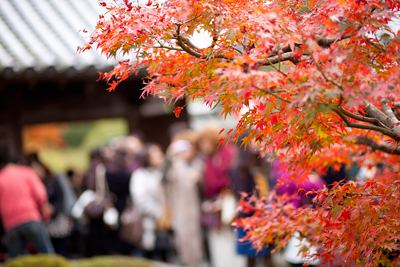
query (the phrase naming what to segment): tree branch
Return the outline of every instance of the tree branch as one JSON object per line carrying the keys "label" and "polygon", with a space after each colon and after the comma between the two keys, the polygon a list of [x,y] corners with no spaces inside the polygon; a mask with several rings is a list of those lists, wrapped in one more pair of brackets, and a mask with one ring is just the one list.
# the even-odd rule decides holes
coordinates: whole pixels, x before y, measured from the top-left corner
{"label": "tree branch", "polygon": [[284,61],[290,61],[296,64],[301,61],[305,60],[309,57],[303,55],[300,59],[296,59],[293,52],[290,52],[279,55],[270,57],[265,60],[261,59],[256,61],[261,65],[266,66],[278,63]]}
{"label": "tree branch", "polygon": [[257,86],[252,83],[252,86],[258,90],[265,93],[269,94],[284,102],[288,103],[292,103],[288,100],[284,99],[278,95],[273,92],[263,89]]}
{"label": "tree branch", "polygon": [[356,120],[361,121],[368,122],[376,125],[387,129],[390,130],[390,128],[385,125],[378,120],[378,119],[371,117],[360,116],[352,113],[338,106],[337,108],[339,108],[342,113],[348,117],[352,118]]}
{"label": "tree branch", "polygon": [[364,100],[365,105],[365,109],[368,115],[377,119],[381,122],[388,127],[391,127],[392,125],[392,124],[390,120],[386,114],[385,114],[368,101],[366,100]]}
{"label": "tree branch", "polygon": [[184,44],[185,44],[189,47],[195,50],[200,50],[200,48],[196,47],[190,40],[190,39],[186,37],[182,37],[181,35],[181,38]]}
{"label": "tree branch", "polygon": [[[350,38],[350,34],[347,34],[339,38],[335,37],[325,37],[317,36],[316,39],[319,46],[326,48],[330,47],[330,45],[338,41],[339,41]],[[278,45],[274,45],[276,46],[274,47],[269,55],[271,56],[273,55],[277,55],[279,52],[279,47]],[[290,47],[289,45],[288,45],[284,47],[280,50],[284,53],[289,52],[293,52]],[[299,43],[297,43],[296,42],[295,47],[299,47],[303,44]]]}
{"label": "tree branch", "polygon": [[[189,23],[195,20],[203,15],[203,13],[199,13],[201,14],[197,15],[191,19],[188,20],[184,22],[179,23],[178,25],[181,25]],[[197,11],[196,12],[197,14]]]}
{"label": "tree branch", "polygon": [[219,36],[220,32],[219,28],[217,31],[216,26],[217,28],[216,24],[215,19],[214,17],[213,23],[214,33],[212,39],[212,43],[210,47],[210,48],[214,48],[216,45],[216,41],[217,43]]}
{"label": "tree branch", "polygon": [[[270,66],[274,68],[277,72],[281,73],[283,76],[287,77],[288,75],[279,69],[275,67],[275,65],[271,63],[272,62],[268,59],[267,59],[270,64]],[[288,78],[289,82],[293,84],[294,83],[292,79],[290,78]]]}
{"label": "tree branch", "polygon": [[318,63],[315,61],[313,56],[311,56],[311,58],[314,64],[317,68],[320,73],[321,73],[325,80],[331,83],[337,87],[341,90],[343,91],[344,90],[343,85],[339,83],[328,77],[327,76]]}
{"label": "tree branch", "polygon": [[369,117],[361,116],[357,115],[350,112],[338,106],[334,108],[336,108],[342,112],[345,116],[352,118],[356,120],[361,121],[372,123],[376,123],[378,119]]}
{"label": "tree branch", "polygon": [[376,131],[381,133],[392,138],[397,141],[399,141],[400,139],[400,137],[392,131],[389,129],[373,125],[361,124],[350,122],[347,117],[343,114],[341,110],[337,108],[333,108],[332,110],[337,114],[339,115],[341,119],[345,122],[346,126],[353,128],[363,129]]}
{"label": "tree branch", "polygon": [[316,39],[319,46],[326,48],[330,47],[330,45],[338,41],[339,41],[350,38],[351,37],[350,34],[346,34],[339,38],[335,37],[325,37],[327,38],[319,37],[317,35]]}
{"label": "tree branch", "polygon": [[353,196],[354,197],[358,196],[363,197],[385,197],[385,195],[379,194],[375,194],[359,193],[348,193],[345,195],[349,196]]}
{"label": "tree branch", "polygon": [[[390,117],[381,111],[372,104],[366,100],[364,100],[365,104],[365,108],[369,116],[373,117],[377,119],[386,126],[390,128],[396,136],[395,140],[400,140],[400,125],[396,125],[398,122],[392,120]],[[390,113],[386,107],[385,109],[386,111]],[[387,107],[391,110],[392,113],[393,111],[389,108],[391,107]],[[384,107],[385,103],[384,105],[381,105]]]}
{"label": "tree branch", "polygon": [[180,48],[167,46],[161,45],[159,46],[154,46],[151,48],[162,49],[174,50],[179,51],[184,51],[184,50]]}
{"label": "tree branch", "polygon": [[364,38],[368,44],[369,44],[375,48],[384,52],[386,52],[388,51],[384,48],[374,43],[366,36],[364,36]]}
{"label": "tree branch", "polygon": [[234,47],[229,47],[231,48],[238,52],[239,54],[243,54],[242,51],[241,51],[238,49]]}
{"label": "tree branch", "polygon": [[390,145],[384,144],[379,144],[375,141],[365,136],[360,136],[358,137],[357,138],[356,143],[360,145],[365,145],[370,147],[374,150],[378,150],[389,154],[400,155],[400,147],[398,146],[395,148],[388,146]]}
{"label": "tree branch", "polygon": [[396,134],[400,135],[400,123],[396,116],[395,115],[392,109],[387,103],[387,99],[383,98],[381,101],[382,105],[382,109],[385,114],[387,115],[391,122],[393,126],[393,130]]}
{"label": "tree branch", "polygon": [[[181,47],[184,51],[191,55],[195,57],[201,58],[203,56],[202,53],[200,53],[196,51],[193,50],[186,45],[180,33],[181,24],[177,24],[176,36],[177,40],[177,45]],[[187,39],[186,37],[185,39]]]}
{"label": "tree branch", "polygon": [[396,124],[400,122],[399,121],[395,115],[393,111],[389,106],[387,103],[387,99],[382,99],[381,101],[382,105],[382,109],[384,113],[388,116],[392,123],[392,124]]}

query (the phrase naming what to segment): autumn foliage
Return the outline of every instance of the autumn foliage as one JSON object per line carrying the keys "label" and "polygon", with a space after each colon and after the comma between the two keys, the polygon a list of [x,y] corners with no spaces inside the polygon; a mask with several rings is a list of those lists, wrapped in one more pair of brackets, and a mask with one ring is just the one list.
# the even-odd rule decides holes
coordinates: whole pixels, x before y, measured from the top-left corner
{"label": "autumn foliage", "polygon": [[23,131],[24,147],[24,152],[28,154],[36,152],[43,148],[50,147],[62,148],[66,145],[63,136],[65,132],[66,127],[60,126],[54,123],[49,124],[39,125],[33,125],[25,127]]}
{"label": "autumn foliage", "polygon": [[[274,0],[270,1],[252,0],[199,0],[133,1],[126,0],[100,4],[107,8],[90,37],[89,43],[77,49],[83,51],[92,47],[111,57],[122,55],[124,59],[110,72],[101,74],[101,78],[108,82],[112,91],[122,81],[145,67],[149,75],[143,90],[143,95],[156,95],[170,102],[185,98],[187,102],[200,97],[208,106],[222,105],[222,115],[239,114],[247,107],[236,128],[225,132],[224,140],[237,140],[245,131],[249,134],[241,141],[244,146],[256,141],[262,151],[287,162],[291,178],[300,182],[305,179],[312,170],[322,174],[327,166],[339,167],[341,163],[385,163],[385,171],[366,183],[348,183],[318,192],[315,208],[305,207],[295,210],[286,196],[271,195],[263,199],[252,199],[250,206],[258,210],[256,215],[240,222],[250,230],[249,238],[260,246],[274,241],[281,248],[295,230],[319,248],[317,256],[329,260],[340,255],[344,263],[356,263],[364,266],[393,265],[391,252],[399,249],[399,188],[400,123],[398,119],[400,103],[400,35],[398,31],[400,2],[392,0]],[[210,43],[205,47],[197,47],[192,38],[197,32],[207,37]],[[181,106],[173,111],[179,116]],[[243,209],[248,203],[241,203]]]}

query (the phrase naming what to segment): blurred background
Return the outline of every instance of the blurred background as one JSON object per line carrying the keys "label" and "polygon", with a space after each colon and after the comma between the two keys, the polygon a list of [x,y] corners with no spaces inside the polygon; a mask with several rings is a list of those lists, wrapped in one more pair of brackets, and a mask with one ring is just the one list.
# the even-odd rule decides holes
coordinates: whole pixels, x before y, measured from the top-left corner
{"label": "blurred background", "polygon": [[[235,127],[236,117],[220,118],[220,107],[211,110],[198,101],[189,103],[177,119],[173,112],[174,106],[167,105],[159,98],[140,98],[145,70],[125,81],[113,92],[108,92],[105,81],[97,81],[100,72],[108,72],[118,60],[107,59],[97,51],[91,50],[79,55],[76,48],[86,42],[85,36],[93,31],[100,14],[104,13],[97,0],[0,0],[0,167],[12,161],[32,167],[45,186],[51,208],[51,219],[43,222],[56,253],[73,260],[103,255],[125,255],[185,266],[238,267],[269,266],[289,266],[280,254],[271,254],[272,246],[257,252],[250,244],[244,244],[237,239],[245,236],[245,230],[235,231],[231,224],[237,216],[250,216],[236,213],[237,202],[240,198],[240,192],[255,193],[265,195],[275,184],[271,173],[279,174],[267,157],[261,159],[255,146],[244,150],[236,145],[218,146],[219,130]],[[13,245],[5,241],[10,229],[0,229],[0,262],[10,258],[9,247]],[[97,196],[109,205],[101,207],[101,214],[94,215]],[[301,266],[303,262],[296,257],[297,251],[292,252],[292,266]],[[24,253],[34,254],[39,252],[29,241]],[[140,217],[140,231],[125,227],[137,225]],[[335,180],[342,180],[344,173],[334,173]],[[0,219],[4,226],[9,218],[4,216]],[[16,205],[13,199],[8,199],[10,205]],[[19,199],[21,195],[16,194],[10,198]],[[175,103],[182,107],[185,102]],[[138,231],[140,238],[133,236]],[[201,36],[197,36],[197,41],[201,42]],[[21,182],[21,188],[28,185]]]}
{"label": "blurred background", "polygon": [[[93,31],[100,14],[105,12],[97,0],[0,0],[0,165],[4,166],[6,162],[17,161],[35,169],[46,187],[50,203],[55,211],[51,217],[53,222],[59,214],[66,214],[70,223],[66,235],[61,238],[48,231],[56,253],[72,259],[99,255],[122,254],[154,259],[142,245],[122,244],[116,235],[117,229],[105,228],[104,220],[81,220],[71,213],[71,209],[85,191],[96,190],[95,179],[92,174],[99,156],[107,167],[107,179],[110,188],[119,200],[127,197],[131,173],[137,166],[129,170],[129,176],[122,177],[121,173],[128,173],[126,169],[115,171],[116,166],[125,158],[115,159],[126,144],[127,136],[138,136],[143,144],[155,143],[164,154],[173,141],[173,136],[188,129],[198,132],[211,125],[217,128],[229,128],[235,125],[236,119],[230,117],[226,120],[219,117],[219,107],[211,110],[197,101],[189,103],[177,119],[173,112],[174,106],[165,104],[163,100],[151,97],[145,100],[140,98],[145,71],[131,77],[120,85],[115,92],[108,92],[105,81],[97,81],[100,72],[110,71],[120,58],[108,59],[93,49],[81,54],[76,53],[77,47],[84,44],[89,33]],[[168,244],[168,257],[156,258],[160,261],[189,265],[188,261],[182,260],[173,243]],[[9,258],[5,236],[7,232],[3,228],[0,232],[0,262]],[[235,254],[233,230],[228,226],[228,258]],[[113,188],[113,182],[124,178],[123,186],[126,190],[122,194]],[[210,265],[210,252],[199,262]],[[191,145],[196,146],[194,138],[186,136],[182,139],[190,139]],[[176,150],[185,150],[189,146],[180,144]],[[204,251],[209,251],[207,242],[203,241]],[[28,245],[28,253],[38,253]],[[201,231],[200,241],[204,239],[205,231]],[[120,178],[109,178],[117,172]],[[122,213],[123,208],[119,207],[117,212]],[[138,162],[142,165],[141,153]],[[221,266],[232,266],[227,262]],[[63,207],[57,207],[61,200]],[[184,101],[175,104],[182,106]],[[97,246],[92,243],[105,243]],[[42,169],[46,174],[41,177]],[[200,218],[196,223],[200,227]]]}

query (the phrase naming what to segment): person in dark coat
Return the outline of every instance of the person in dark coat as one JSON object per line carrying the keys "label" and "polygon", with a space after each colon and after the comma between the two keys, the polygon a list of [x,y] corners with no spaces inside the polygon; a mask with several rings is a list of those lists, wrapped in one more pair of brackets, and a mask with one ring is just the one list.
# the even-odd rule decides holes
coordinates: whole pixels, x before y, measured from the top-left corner
{"label": "person in dark coat", "polygon": [[328,189],[331,189],[333,186],[335,182],[342,182],[342,181],[346,182],[348,179],[346,170],[346,166],[343,162],[339,170],[336,170],[333,166],[329,166],[327,171],[326,174],[321,175],[321,178],[326,182]]}
{"label": "person in dark coat", "polygon": [[[128,137],[119,137],[111,140],[109,147],[103,150],[103,162],[105,162],[106,171],[105,175],[107,184],[109,191],[109,197],[120,216],[124,210],[130,194],[129,189],[130,178],[133,170],[141,166],[139,155],[142,148],[140,142],[133,142],[134,137],[130,136]],[[114,254],[123,254],[128,255],[135,249],[132,245],[125,242],[119,238],[119,229],[104,225],[103,217],[90,221],[88,237],[88,244],[87,249],[88,257],[97,254],[103,255]],[[95,189],[96,177],[94,187]]]}
{"label": "person in dark coat", "polygon": [[[267,194],[269,190],[269,185],[267,177],[266,178],[267,167],[263,158],[262,159],[254,147],[249,147],[245,151],[242,146],[239,150],[238,156],[235,166],[230,170],[231,182],[236,196],[239,200],[242,192],[250,195],[257,194],[260,196]],[[247,267],[254,267],[256,262],[256,258],[260,257],[264,258],[264,263],[266,267],[273,267],[270,247],[265,247],[260,250],[255,249],[250,241],[243,241],[239,240],[246,236],[246,232],[240,227],[238,227],[236,240],[237,244],[237,253],[247,257]],[[238,218],[243,218],[251,216],[253,215],[250,213],[240,213]]]}
{"label": "person in dark coat", "polygon": [[49,169],[40,161],[36,154],[33,154],[28,156],[30,162],[30,166],[34,169],[44,184],[45,185],[48,198],[48,200],[52,208],[52,214],[51,218],[46,227],[48,231],[54,248],[56,253],[68,258],[67,243],[67,237],[71,234],[72,223],[65,213],[64,206],[64,198],[63,191],[59,182],[55,175],[53,175]]}

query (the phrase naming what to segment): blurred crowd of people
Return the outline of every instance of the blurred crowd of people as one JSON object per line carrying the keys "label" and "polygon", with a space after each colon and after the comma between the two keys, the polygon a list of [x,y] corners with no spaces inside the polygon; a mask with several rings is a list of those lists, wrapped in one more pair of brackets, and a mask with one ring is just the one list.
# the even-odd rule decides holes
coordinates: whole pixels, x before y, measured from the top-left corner
{"label": "blurred crowd of people", "polygon": [[[0,213],[5,234],[4,240],[8,251],[7,256],[12,257],[29,252],[56,253],[69,258],[116,254],[133,255],[166,262],[173,262],[192,267],[204,266],[205,262],[214,267],[233,266],[226,257],[224,244],[214,240],[223,240],[225,234],[228,243],[236,244],[236,253],[247,257],[247,267],[255,266],[256,257],[264,258],[264,266],[272,267],[271,247],[258,251],[249,244],[238,240],[246,234],[240,227],[234,237],[231,224],[237,216],[249,216],[249,214],[236,214],[236,204],[242,192],[265,195],[272,189],[283,174],[280,161],[271,162],[265,157],[260,157],[255,147],[244,148],[233,144],[219,144],[219,129],[207,126],[202,132],[184,129],[172,134],[169,148],[163,149],[159,144],[145,142],[145,137],[138,132],[125,137],[113,138],[107,145],[92,152],[90,170],[84,175],[71,170],[64,174],[53,174],[40,160],[36,154],[28,155],[28,166],[8,163],[0,173]],[[329,170],[322,180],[317,174],[304,187],[315,190],[346,178],[345,166],[339,171]],[[292,183],[278,189],[278,193],[297,193],[299,185]],[[294,267],[303,264],[289,255],[287,259]],[[305,202],[301,198],[294,205],[299,206]]]}

